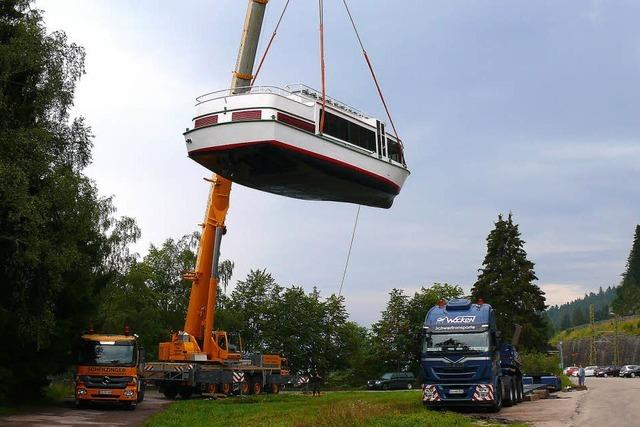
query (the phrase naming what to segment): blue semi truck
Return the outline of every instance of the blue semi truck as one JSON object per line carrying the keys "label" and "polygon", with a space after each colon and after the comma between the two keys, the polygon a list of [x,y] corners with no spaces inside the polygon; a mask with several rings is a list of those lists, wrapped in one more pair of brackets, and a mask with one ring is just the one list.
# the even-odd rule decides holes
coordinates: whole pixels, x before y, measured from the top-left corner
{"label": "blue semi truck", "polygon": [[492,411],[499,411],[502,406],[512,406],[522,401],[523,396],[522,365],[520,357],[514,345],[501,341],[493,308],[481,300],[476,305],[467,299],[452,299],[446,302],[442,300],[427,313],[424,324],[421,354],[421,367],[423,375],[423,402],[427,407],[446,406],[482,406]]}

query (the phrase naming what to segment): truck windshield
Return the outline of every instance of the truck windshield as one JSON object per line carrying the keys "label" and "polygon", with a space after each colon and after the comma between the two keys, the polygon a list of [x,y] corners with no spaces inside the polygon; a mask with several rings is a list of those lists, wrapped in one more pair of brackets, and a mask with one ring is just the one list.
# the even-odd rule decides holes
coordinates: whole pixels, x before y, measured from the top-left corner
{"label": "truck windshield", "polygon": [[134,343],[126,343],[87,341],[82,341],[78,357],[79,364],[94,365],[131,365],[135,363],[134,354]]}
{"label": "truck windshield", "polygon": [[469,333],[447,334],[430,334],[426,335],[423,341],[423,352],[461,351],[488,351],[489,343],[489,337],[487,332]]}

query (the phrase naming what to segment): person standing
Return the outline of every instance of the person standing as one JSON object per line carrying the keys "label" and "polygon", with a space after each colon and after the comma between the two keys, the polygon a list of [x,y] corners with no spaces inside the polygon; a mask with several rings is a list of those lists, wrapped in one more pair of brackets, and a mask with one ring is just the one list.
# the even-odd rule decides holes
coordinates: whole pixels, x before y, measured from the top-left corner
{"label": "person standing", "polygon": [[585,386],[585,370],[582,365],[579,365],[578,375],[579,385],[580,386]]}
{"label": "person standing", "polygon": [[312,372],[310,380],[312,387],[312,396],[320,396],[320,385],[322,377],[320,375],[317,369],[314,369],[313,374]]}

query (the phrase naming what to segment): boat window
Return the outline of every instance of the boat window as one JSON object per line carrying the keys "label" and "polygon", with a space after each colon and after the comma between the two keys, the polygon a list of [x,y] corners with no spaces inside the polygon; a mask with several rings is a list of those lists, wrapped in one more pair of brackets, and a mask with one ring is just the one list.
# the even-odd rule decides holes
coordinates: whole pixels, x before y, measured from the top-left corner
{"label": "boat window", "polygon": [[387,138],[387,143],[388,157],[393,160],[399,163],[404,163],[403,161],[402,150],[399,143],[395,141],[390,138]]}
{"label": "boat window", "polygon": [[334,137],[353,144],[373,152],[377,149],[375,147],[376,143],[375,132],[357,124],[333,114],[327,111],[325,114],[324,133]]}

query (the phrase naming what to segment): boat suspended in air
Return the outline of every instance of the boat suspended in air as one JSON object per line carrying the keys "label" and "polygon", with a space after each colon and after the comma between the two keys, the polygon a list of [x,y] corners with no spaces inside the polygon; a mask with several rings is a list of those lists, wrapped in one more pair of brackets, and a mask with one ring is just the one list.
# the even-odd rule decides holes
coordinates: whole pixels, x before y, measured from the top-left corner
{"label": "boat suspended in air", "polygon": [[320,131],[323,109],[322,95],[315,90],[303,85],[291,85],[284,88],[264,86],[219,91],[197,97],[196,112],[191,128],[184,133],[189,157],[214,172],[236,183],[255,189],[298,199],[344,202],[383,208],[391,207],[395,196],[399,193],[409,173],[405,162],[401,141],[386,132],[384,123],[332,98],[325,97],[323,133]]}

